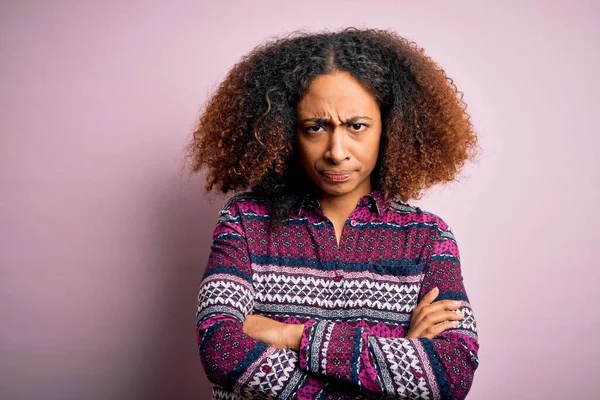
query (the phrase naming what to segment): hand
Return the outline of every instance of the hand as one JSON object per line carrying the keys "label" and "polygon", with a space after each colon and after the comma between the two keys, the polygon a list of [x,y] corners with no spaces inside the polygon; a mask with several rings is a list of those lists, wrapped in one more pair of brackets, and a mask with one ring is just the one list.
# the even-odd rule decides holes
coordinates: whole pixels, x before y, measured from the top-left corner
{"label": "hand", "polygon": [[304,327],[304,324],[286,324],[261,315],[248,314],[245,319],[243,326],[243,332],[254,339],[280,349],[292,349],[298,351],[300,346],[300,341]]}
{"label": "hand", "polygon": [[443,300],[433,303],[440,290],[436,287],[426,294],[412,313],[409,331],[405,338],[417,338],[419,337],[432,339],[446,329],[455,328],[464,315],[450,310],[457,310],[460,306],[460,302],[456,302],[452,300]]}

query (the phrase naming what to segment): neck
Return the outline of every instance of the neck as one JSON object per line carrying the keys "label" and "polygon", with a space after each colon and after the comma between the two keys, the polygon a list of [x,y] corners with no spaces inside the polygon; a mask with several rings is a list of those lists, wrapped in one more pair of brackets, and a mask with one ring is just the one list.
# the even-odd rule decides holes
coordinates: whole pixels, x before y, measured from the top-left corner
{"label": "neck", "polygon": [[336,217],[346,219],[356,207],[360,199],[365,195],[371,192],[371,185],[368,179],[367,179],[365,184],[358,187],[350,193],[342,195],[338,195],[322,194],[320,200],[321,207],[325,215],[329,217]]}

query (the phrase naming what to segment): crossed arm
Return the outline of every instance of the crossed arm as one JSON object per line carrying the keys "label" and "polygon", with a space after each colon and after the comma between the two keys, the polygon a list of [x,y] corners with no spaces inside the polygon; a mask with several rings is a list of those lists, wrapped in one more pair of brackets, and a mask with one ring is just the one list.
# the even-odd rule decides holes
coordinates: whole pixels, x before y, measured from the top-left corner
{"label": "crossed arm", "polygon": [[434,338],[380,337],[367,328],[357,328],[348,323],[311,319],[301,325],[276,328],[266,334],[275,335],[273,340],[257,340],[245,332],[254,332],[250,326],[254,294],[247,246],[234,203],[222,213],[214,233],[209,262],[200,286],[197,316],[197,337],[201,361],[208,378],[212,382],[242,396],[309,399],[323,391],[340,397],[345,395],[376,397],[383,395],[398,398],[464,399],[470,389],[474,372],[478,365],[478,342],[473,312],[463,285],[458,250],[453,236],[442,220],[419,295],[419,302],[432,287],[437,286],[440,291],[436,301],[453,299],[459,301],[465,317],[456,328],[446,330]]}

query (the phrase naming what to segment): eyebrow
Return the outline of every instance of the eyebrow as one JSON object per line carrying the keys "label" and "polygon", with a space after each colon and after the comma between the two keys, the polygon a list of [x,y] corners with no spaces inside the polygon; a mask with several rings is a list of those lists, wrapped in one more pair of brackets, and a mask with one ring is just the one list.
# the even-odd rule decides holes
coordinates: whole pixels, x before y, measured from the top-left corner
{"label": "eyebrow", "polygon": [[[320,124],[331,124],[331,119],[323,118],[309,118],[305,119],[302,119],[301,122],[314,122]],[[356,122],[357,120],[362,119],[366,119],[371,120],[373,119],[367,116],[354,116],[349,118],[345,121],[343,121],[343,124],[352,124]]]}

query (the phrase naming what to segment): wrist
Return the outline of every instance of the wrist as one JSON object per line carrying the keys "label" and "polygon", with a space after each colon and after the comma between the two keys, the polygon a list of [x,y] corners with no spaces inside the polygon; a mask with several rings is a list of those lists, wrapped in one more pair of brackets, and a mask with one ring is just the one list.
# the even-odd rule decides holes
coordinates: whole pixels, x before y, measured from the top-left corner
{"label": "wrist", "polygon": [[286,347],[295,351],[299,351],[300,345],[301,340],[304,329],[304,324],[287,324],[286,329],[285,335],[286,339]]}

